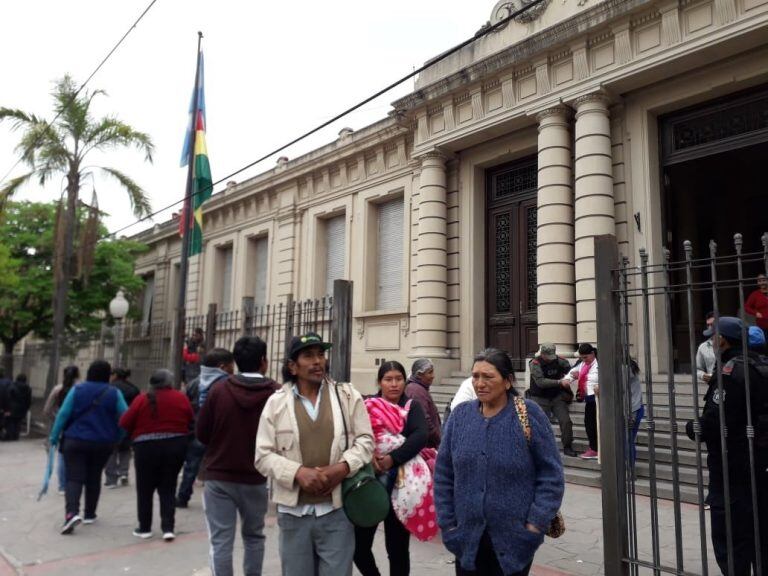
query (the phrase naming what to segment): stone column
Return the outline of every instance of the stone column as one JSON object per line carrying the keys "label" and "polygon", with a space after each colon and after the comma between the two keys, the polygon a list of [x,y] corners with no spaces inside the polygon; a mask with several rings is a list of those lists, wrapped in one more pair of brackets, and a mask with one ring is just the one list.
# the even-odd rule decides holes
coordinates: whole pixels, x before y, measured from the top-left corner
{"label": "stone column", "polygon": [[576,110],[575,135],[575,261],[577,336],[579,342],[589,342],[595,344],[597,339],[596,320],[596,301],[594,236],[606,234],[615,234],[613,180],[611,146],[611,131],[607,97],[601,93],[594,93],[577,98],[574,104]]}
{"label": "stone column", "polygon": [[537,285],[538,339],[540,343],[555,343],[560,354],[567,354],[575,349],[576,337],[576,312],[574,278],[574,220],[571,137],[569,122],[569,110],[562,105],[538,113],[538,219],[537,242]]}
{"label": "stone column", "polygon": [[435,150],[421,157],[421,170],[419,186],[417,258],[416,346],[411,356],[446,357],[447,341],[447,225],[446,156]]}

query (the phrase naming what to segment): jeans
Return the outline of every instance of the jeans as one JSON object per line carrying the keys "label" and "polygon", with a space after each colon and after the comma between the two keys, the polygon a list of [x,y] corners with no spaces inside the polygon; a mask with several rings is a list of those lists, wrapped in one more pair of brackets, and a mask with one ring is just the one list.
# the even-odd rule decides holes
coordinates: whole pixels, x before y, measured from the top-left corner
{"label": "jeans", "polygon": [[636,460],[636,440],[641,422],[644,416],[644,406],[641,405],[638,410],[634,411],[633,416],[631,432],[629,440],[628,452],[629,454],[631,465],[634,467]]}
{"label": "jeans", "polygon": [[131,449],[129,445],[126,449],[121,445],[114,449],[105,467],[105,477],[107,485],[117,484],[118,479],[121,477],[127,478],[129,474],[131,455]]}
{"label": "jeans", "polygon": [[337,509],[332,512],[319,517],[312,515],[298,517],[285,513],[278,513],[279,537],[279,548],[283,576],[351,576],[354,548],[352,544],[354,537],[354,528],[347,518],[343,509]]}
{"label": "jeans", "polygon": [[173,532],[175,525],[175,493],[178,474],[183,464],[187,445],[187,435],[156,440],[152,440],[134,443],[135,479],[137,498],[137,512],[140,532],[150,532],[152,527],[153,503],[154,492],[157,491],[160,502],[161,528],[162,532]]}
{"label": "jeans", "polygon": [[585,427],[588,439],[590,450],[598,451],[597,411],[596,399],[594,395],[591,396],[587,396],[585,404]]}
{"label": "jeans", "polygon": [[65,509],[67,515],[79,514],[81,494],[85,488],[85,499],[84,514],[85,518],[95,518],[101,487],[101,480],[102,472],[112,450],[112,444],[104,444],[69,438],[64,438],[63,452],[66,464],[66,504]]}
{"label": "jeans", "polygon": [[199,471],[205,452],[206,447],[193,436],[188,445],[183,470],[182,479],[178,489],[177,498],[180,501],[186,503],[190,500],[193,493],[194,483]]}
{"label": "jeans", "polygon": [[[462,567],[457,559],[455,566],[456,572],[456,576],[505,576],[499,563],[492,545],[490,537],[486,531],[482,535],[475,562],[475,570],[467,570]],[[506,576],[528,576],[532,562],[521,571]]]}
{"label": "jeans", "polygon": [[233,550],[238,513],[241,520],[241,534],[244,548],[243,571],[244,576],[261,576],[265,547],[264,525],[268,502],[267,484],[245,484],[211,480],[207,480],[204,488],[203,503],[210,543],[210,561],[212,574],[216,576],[233,576]]}
{"label": "jeans", "polygon": [[546,413],[552,412],[558,421],[561,433],[561,440],[564,448],[571,448],[573,440],[573,427],[569,412],[569,404],[562,397],[548,398],[531,395],[530,399],[537,403]]}
{"label": "jeans", "polygon": [[[389,562],[390,576],[408,576],[410,572],[410,565],[409,550],[410,534],[391,508],[384,522],[385,538],[385,544]],[[355,527],[355,542],[354,563],[363,576],[380,576],[372,550],[373,541],[377,530],[377,526],[367,528]]]}
{"label": "jeans", "polygon": [[66,490],[66,470],[65,459],[62,452],[58,452],[57,459],[57,466],[58,488],[62,492]]}

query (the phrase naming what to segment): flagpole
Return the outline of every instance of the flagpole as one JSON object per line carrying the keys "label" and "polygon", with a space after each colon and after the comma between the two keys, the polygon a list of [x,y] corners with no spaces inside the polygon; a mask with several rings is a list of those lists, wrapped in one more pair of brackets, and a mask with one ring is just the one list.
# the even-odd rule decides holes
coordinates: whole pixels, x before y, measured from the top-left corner
{"label": "flagpole", "polygon": [[199,102],[200,52],[201,48],[202,32],[198,31],[198,39],[196,57],[196,68],[193,97],[190,143],[188,153],[188,167],[186,187],[182,213],[184,233],[182,239],[177,309],[175,343],[173,362],[173,370],[176,388],[180,388],[181,384],[183,363],[183,349],[185,342],[186,301],[191,233],[191,225],[193,217],[192,208],[192,196],[200,191],[195,191],[194,178],[196,127]]}

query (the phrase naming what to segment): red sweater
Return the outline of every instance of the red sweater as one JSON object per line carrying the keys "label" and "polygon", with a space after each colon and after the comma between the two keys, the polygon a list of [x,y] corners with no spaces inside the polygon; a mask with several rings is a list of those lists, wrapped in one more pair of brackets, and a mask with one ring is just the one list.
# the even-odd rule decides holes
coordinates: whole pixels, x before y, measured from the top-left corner
{"label": "red sweater", "polygon": [[179,391],[171,389],[157,389],[156,393],[157,415],[153,415],[147,394],[143,393],[134,400],[129,408],[120,418],[119,425],[128,432],[132,439],[144,434],[157,433],[171,433],[188,434],[192,431],[190,427],[194,417],[193,409],[186,395]]}
{"label": "red sweater", "polygon": [[759,327],[764,329],[768,329],[768,296],[757,289],[750,294],[745,304],[745,310],[748,314],[755,315],[759,312],[762,317],[757,319],[756,322]]}

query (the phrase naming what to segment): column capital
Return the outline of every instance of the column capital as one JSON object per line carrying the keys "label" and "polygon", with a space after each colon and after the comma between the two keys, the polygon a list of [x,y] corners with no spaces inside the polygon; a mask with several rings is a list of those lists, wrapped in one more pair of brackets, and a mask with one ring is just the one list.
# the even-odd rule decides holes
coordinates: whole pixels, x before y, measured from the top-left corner
{"label": "column capital", "polygon": [[594,109],[602,108],[607,112],[611,100],[607,93],[601,90],[579,96],[573,101],[573,105],[578,114],[583,108],[589,106]]}
{"label": "column capital", "polygon": [[536,114],[536,119],[539,124],[539,131],[542,127],[545,124],[549,125],[561,123],[567,123],[568,117],[570,113],[570,109],[567,106],[560,104],[541,111]]}
{"label": "column capital", "polygon": [[439,163],[444,165],[447,161],[451,159],[452,155],[437,147],[433,147],[419,154],[415,157],[420,161],[422,167],[426,164],[434,165]]}

